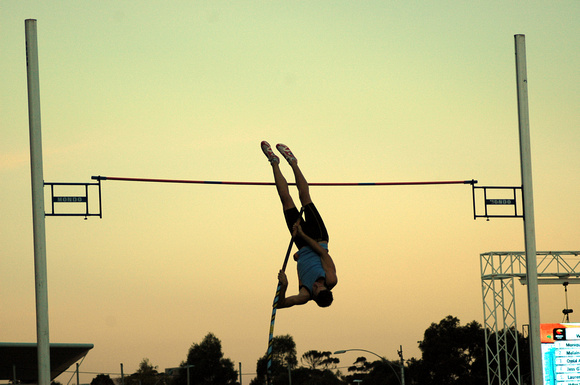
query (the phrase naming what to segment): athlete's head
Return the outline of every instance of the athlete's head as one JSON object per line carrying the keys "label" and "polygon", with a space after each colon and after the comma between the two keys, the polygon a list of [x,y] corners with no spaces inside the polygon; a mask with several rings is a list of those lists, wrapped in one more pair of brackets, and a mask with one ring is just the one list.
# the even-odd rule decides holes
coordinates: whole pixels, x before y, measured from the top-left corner
{"label": "athlete's head", "polygon": [[327,307],[331,305],[333,301],[333,295],[332,293],[329,289],[325,288],[319,291],[313,298],[317,305],[321,307]]}

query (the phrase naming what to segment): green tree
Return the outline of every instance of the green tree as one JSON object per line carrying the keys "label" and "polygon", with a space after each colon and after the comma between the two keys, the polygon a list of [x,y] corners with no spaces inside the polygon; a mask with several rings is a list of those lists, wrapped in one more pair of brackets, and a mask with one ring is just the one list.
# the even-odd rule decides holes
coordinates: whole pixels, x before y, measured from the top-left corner
{"label": "green tree", "polygon": [[364,377],[364,384],[371,384],[400,385],[400,364],[399,362],[384,360],[377,360],[371,363],[371,369],[369,373]]}
{"label": "green tree", "polygon": [[[275,336],[272,342],[272,364],[271,368],[273,385],[284,384],[289,384],[289,372],[298,364],[296,349],[296,345],[291,335]],[[257,361],[257,376],[250,383],[250,385],[259,385],[266,384],[267,368],[268,359],[267,352]]]}
{"label": "green tree", "polygon": [[292,383],[304,385],[341,385],[343,383],[331,369],[336,369],[336,365],[340,362],[338,358],[331,357],[332,352],[328,351],[322,352],[314,350],[310,350],[302,355],[300,359],[302,367],[293,370],[291,374],[292,378]]}
{"label": "green tree", "polygon": [[345,375],[344,380],[349,384],[354,382],[355,380],[358,381],[365,379],[367,374],[368,374],[372,367],[371,363],[367,361],[366,357],[362,356],[361,357],[357,357],[356,361],[346,370],[351,374]]}
{"label": "green tree", "polygon": [[[334,372],[328,369],[321,370],[317,369],[313,369],[304,367],[300,367],[292,371],[291,376],[292,384],[309,385],[344,385],[344,383],[336,376]],[[290,383],[287,380],[285,383],[286,384]]]}
{"label": "green tree", "polygon": [[[157,366],[152,365],[148,358],[144,358],[140,363],[138,368],[136,372],[125,378],[125,385],[155,385],[158,381],[160,376],[157,370]],[[97,384],[100,385],[109,385],[107,384]]]}
{"label": "green tree", "polygon": [[204,338],[201,343],[192,345],[189,350],[186,361],[181,363],[182,369],[175,380],[176,385],[187,385],[187,366],[193,366],[189,368],[190,380],[190,385],[233,385],[237,384],[237,373],[234,369],[234,363],[229,359],[223,357],[221,342],[213,333],[208,333]]}
{"label": "green tree", "polygon": [[448,316],[437,324],[433,323],[424,333],[424,339],[420,342],[419,347],[422,352],[422,359],[418,361],[412,361],[411,370],[413,379],[422,385],[461,385],[465,384],[476,385],[483,385],[487,384],[484,331],[479,323],[473,321],[464,326],[460,326],[459,318]]}
{"label": "green tree", "polygon": [[[406,376],[407,382],[425,385],[456,385],[469,383],[474,385],[487,384],[487,364],[485,355],[486,349],[494,353],[495,343],[486,348],[485,331],[479,323],[473,321],[462,327],[456,317],[448,316],[437,324],[433,323],[425,332],[424,337],[419,346],[422,352],[422,359],[410,358],[406,363]],[[512,329],[508,332],[510,336],[517,335],[518,342],[520,371],[522,384],[530,384],[529,340],[520,333]],[[510,372],[517,372],[515,359],[507,363],[503,358],[500,363],[494,362],[490,363],[491,371],[507,373],[507,366]],[[515,348],[513,338],[506,338],[501,330],[497,338],[507,341],[509,352]],[[488,329],[488,341],[496,341],[496,335]]]}
{"label": "green tree", "polygon": [[339,359],[332,357],[332,353],[329,351],[322,352],[314,350],[310,350],[302,355],[301,359],[301,363],[307,368],[315,370],[321,367],[323,369],[336,368],[336,364],[339,364]]}
{"label": "green tree", "polygon": [[344,376],[343,379],[349,384],[355,381],[361,381],[365,384],[370,385],[400,385],[400,362],[391,361],[384,359],[370,362],[363,356],[358,358],[348,369],[349,375]]}
{"label": "green tree", "polygon": [[90,385],[115,385],[114,381],[112,380],[108,374],[99,374],[91,381]]}

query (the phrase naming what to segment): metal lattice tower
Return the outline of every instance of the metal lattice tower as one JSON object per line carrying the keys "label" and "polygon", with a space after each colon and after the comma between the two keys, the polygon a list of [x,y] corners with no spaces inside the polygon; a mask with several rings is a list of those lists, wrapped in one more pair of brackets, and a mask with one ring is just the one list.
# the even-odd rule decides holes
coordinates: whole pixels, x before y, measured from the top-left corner
{"label": "metal lattice tower", "polygon": [[[519,366],[518,339],[515,300],[515,278],[519,278],[524,285],[526,280],[526,252],[488,252],[480,255],[483,304],[484,326],[486,342],[486,354],[489,385],[521,385],[521,378]],[[537,252],[538,284],[580,284],[580,251],[569,252]]]}

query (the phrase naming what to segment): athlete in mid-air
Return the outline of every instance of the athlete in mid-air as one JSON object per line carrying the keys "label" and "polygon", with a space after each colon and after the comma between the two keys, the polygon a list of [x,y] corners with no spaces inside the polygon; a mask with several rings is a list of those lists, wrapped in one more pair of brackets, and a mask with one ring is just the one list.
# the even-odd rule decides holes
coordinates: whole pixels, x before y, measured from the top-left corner
{"label": "athlete in mid-air", "polygon": [[280,169],[278,156],[274,154],[270,145],[265,141],[261,141],[261,148],[272,166],[275,184],[283,207],[286,222],[298,251],[294,256],[296,262],[299,281],[299,290],[298,295],[286,296],[288,281],[285,271],[279,270],[278,279],[281,285],[277,308],[282,308],[305,304],[312,299],[321,307],[329,307],[333,301],[333,295],[331,290],[337,283],[337,278],[335,265],[328,251],[329,236],[323,221],[311,199],[309,191],[309,186],[298,165],[297,159],[286,145],[280,144],[276,146],[278,150],[288,162],[293,170],[301,204],[304,210],[304,221],[297,209],[289,192],[288,184]]}

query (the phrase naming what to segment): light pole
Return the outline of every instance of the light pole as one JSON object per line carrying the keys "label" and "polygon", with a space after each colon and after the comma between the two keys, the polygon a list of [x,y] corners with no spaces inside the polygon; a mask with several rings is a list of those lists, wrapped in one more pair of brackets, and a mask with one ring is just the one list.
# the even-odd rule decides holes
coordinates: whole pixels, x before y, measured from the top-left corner
{"label": "light pole", "polygon": [[193,365],[186,365],[185,368],[186,366],[187,374],[187,385],[190,385],[190,368],[192,368],[195,366]]}
{"label": "light pole", "polygon": [[345,353],[349,351],[360,351],[369,353],[374,355],[378,357],[392,369],[400,384],[401,385],[405,385],[404,374],[404,370],[402,356],[402,347],[401,345],[401,350],[399,351],[398,352],[401,358],[401,363],[400,365],[401,369],[401,373],[400,377],[399,375],[395,370],[390,362],[385,358],[371,351],[363,349],[348,349],[335,351],[334,354],[341,354]]}

